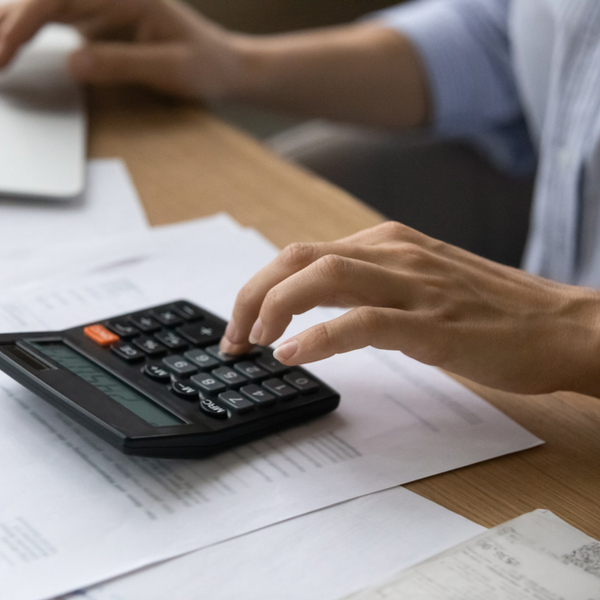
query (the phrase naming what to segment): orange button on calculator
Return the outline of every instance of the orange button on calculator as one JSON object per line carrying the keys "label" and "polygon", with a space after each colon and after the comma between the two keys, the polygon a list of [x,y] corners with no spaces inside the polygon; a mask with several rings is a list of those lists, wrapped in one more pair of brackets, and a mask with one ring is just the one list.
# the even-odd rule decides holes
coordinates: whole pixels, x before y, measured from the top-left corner
{"label": "orange button on calculator", "polygon": [[98,344],[102,346],[107,346],[115,342],[119,341],[119,337],[101,325],[93,325],[84,328],[84,334]]}

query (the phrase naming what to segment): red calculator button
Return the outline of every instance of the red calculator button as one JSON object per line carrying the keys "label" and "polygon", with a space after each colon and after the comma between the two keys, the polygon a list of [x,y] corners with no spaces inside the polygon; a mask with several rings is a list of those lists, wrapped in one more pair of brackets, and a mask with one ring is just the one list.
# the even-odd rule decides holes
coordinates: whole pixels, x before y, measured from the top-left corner
{"label": "red calculator button", "polygon": [[102,346],[107,346],[115,342],[119,341],[120,337],[111,332],[102,325],[93,325],[84,328],[84,334],[98,344]]}

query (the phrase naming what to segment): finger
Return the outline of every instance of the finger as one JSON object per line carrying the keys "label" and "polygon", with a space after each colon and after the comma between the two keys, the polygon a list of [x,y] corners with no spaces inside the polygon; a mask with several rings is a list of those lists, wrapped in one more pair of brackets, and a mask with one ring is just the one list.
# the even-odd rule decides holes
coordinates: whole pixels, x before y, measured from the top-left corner
{"label": "finger", "polygon": [[136,83],[146,85],[165,92],[183,93],[186,89],[183,74],[183,63],[185,59],[185,49],[177,44],[148,45],[117,42],[113,43],[95,43],[76,52],[70,57],[69,70],[75,78],[83,82],[100,84],[119,83]]}
{"label": "finger", "polygon": [[299,272],[289,277],[268,292],[262,304],[258,318],[250,334],[250,342],[264,345],[269,345],[282,335],[294,315],[301,314],[319,305],[332,304],[347,306],[371,306],[403,308],[412,303],[411,292],[413,286],[405,275],[371,263],[337,255],[326,255]]}
{"label": "finger", "polygon": [[333,320],[318,324],[287,340],[278,346],[274,354],[275,358],[284,364],[292,366],[313,362],[368,346],[391,350],[399,350],[412,357],[430,364],[436,364],[442,361],[445,351],[440,342],[440,336],[436,334],[436,329],[431,327],[432,320],[425,318],[419,313],[390,308],[368,307],[358,307]]}
{"label": "finger", "polygon": [[60,12],[64,3],[59,0],[32,0],[25,2],[12,4],[5,8],[0,31],[0,69],[8,63],[22,44],[26,42],[45,24],[51,21],[60,21]]}
{"label": "finger", "polygon": [[224,340],[222,344],[222,350],[226,352],[224,345],[230,345],[247,344],[250,331],[257,318],[265,296],[273,287],[304,268],[324,255],[333,254],[361,259],[363,249],[346,244],[342,241],[328,243],[296,243],[290,245],[280,252],[276,259],[258,272],[240,291],[236,299],[231,319],[226,331]]}

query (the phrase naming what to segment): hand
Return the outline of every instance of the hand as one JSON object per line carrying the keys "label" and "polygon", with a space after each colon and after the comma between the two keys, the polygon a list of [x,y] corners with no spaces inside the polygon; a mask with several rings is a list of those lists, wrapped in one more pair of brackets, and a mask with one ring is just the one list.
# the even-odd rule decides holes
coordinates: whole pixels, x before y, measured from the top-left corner
{"label": "hand", "polygon": [[247,351],[250,342],[268,346],[281,336],[295,314],[301,314],[318,305],[338,305],[352,308],[341,317],[314,326],[278,346],[275,357],[287,365],[298,365],[370,345],[377,348],[400,351],[424,363],[431,364],[489,386],[522,393],[540,393],[566,389],[600,396],[600,326],[600,292],[559,284],[490,261],[428,237],[398,223],[386,223],[332,243],[292,244],[242,288],[220,348],[227,354]]}
{"label": "hand", "polygon": [[236,36],[223,30],[177,0],[26,0],[17,3],[0,6],[0,69],[8,63],[21,45],[27,41],[47,22],[58,22],[74,25],[91,43],[71,56],[69,66],[74,77],[84,82],[101,83],[127,82],[147,85],[161,91],[188,97],[215,98],[223,94],[229,83],[236,78],[237,59],[234,51]]}

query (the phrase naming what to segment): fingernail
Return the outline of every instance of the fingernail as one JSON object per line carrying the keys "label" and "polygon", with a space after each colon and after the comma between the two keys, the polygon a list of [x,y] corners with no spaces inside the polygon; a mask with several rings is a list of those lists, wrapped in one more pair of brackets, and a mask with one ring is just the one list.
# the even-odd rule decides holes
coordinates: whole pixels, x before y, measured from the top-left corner
{"label": "fingernail", "polygon": [[69,64],[69,69],[74,77],[85,77],[91,74],[93,69],[93,58],[90,52],[83,50],[76,52],[70,57]]}
{"label": "fingernail", "polygon": [[292,339],[286,341],[277,347],[273,353],[274,358],[279,361],[285,361],[291,359],[296,353],[298,349],[299,345],[296,339],[292,338]]}
{"label": "fingernail", "polygon": [[248,339],[251,344],[257,344],[260,339],[262,335],[263,328],[261,319],[259,316],[253,326]]}

